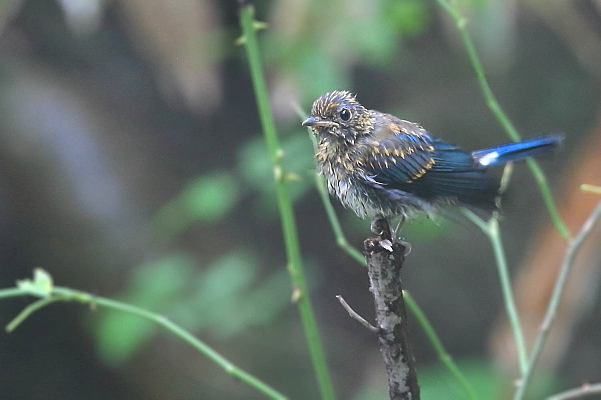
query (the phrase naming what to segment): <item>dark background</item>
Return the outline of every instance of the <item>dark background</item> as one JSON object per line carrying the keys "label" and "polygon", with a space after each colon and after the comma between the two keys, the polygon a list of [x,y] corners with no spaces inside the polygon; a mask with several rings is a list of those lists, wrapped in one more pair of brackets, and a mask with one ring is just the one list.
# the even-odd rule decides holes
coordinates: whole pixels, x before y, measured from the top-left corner
{"label": "dark background", "polygon": [[[0,4],[0,287],[9,288],[41,266],[53,276],[56,284],[122,300],[165,314],[191,331],[237,365],[296,400],[319,397],[296,307],[290,303],[291,292],[268,158],[263,143],[243,46],[234,45],[240,33],[235,2],[178,0],[96,1],[12,0]],[[367,320],[373,315],[366,272],[337,247],[314,186],[311,142],[294,107],[308,110],[314,98],[331,89],[352,89],[364,105],[423,124],[430,132],[471,150],[509,141],[485,104],[455,27],[434,1],[400,0],[258,1],[256,18],[269,24],[259,35],[274,112],[285,153],[285,166],[299,177],[291,183],[303,255],[320,330],[337,392],[341,399],[386,399],[385,377],[375,338],[346,314],[334,297],[340,293]],[[253,399],[261,396],[167,333],[128,316],[61,302],[36,313],[11,334],[0,333],[0,399]],[[464,11],[495,95],[524,137],[563,131],[567,137],[562,152],[540,162],[561,200],[560,180],[578,159],[577,147],[594,135],[600,100],[601,9],[595,1],[510,2],[489,0],[466,2]],[[450,352],[480,392],[499,399],[511,384],[497,369],[488,349],[493,327],[504,308],[490,244],[478,228],[462,218],[413,221],[402,232],[414,248],[405,265],[405,284],[425,311]],[[601,339],[598,298],[593,291],[557,368],[549,368],[542,394],[597,380],[601,373]],[[525,165],[518,165],[503,202],[502,233],[510,267],[517,266],[540,228],[549,221],[533,179]],[[456,384],[442,368],[420,328],[414,323],[412,332],[424,398],[462,398]],[[350,242],[359,248],[369,232],[369,223],[336,206]],[[21,298],[0,301],[0,325],[5,325],[32,300]]]}

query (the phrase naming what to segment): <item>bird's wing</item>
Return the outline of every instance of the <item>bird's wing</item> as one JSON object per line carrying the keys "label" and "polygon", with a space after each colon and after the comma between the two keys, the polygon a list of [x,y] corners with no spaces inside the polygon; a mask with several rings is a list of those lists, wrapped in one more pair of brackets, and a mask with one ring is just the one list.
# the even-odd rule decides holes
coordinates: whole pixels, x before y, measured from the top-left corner
{"label": "bird's wing", "polygon": [[365,149],[366,149],[363,159],[365,169],[377,182],[387,186],[402,182],[407,183],[414,181],[422,176],[434,166],[433,152],[434,148],[430,145],[424,142],[414,142],[407,138],[393,137],[385,139],[372,140]]}
{"label": "bird's wing", "polygon": [[376,185],[383,189],[395,189],[414,194],[425,199],[433,199],[443,197],[455,198],[464,203],[489,203],[496,193],[496,183],[476,166],[472,156],[468,153],[451,144],[430,136],[425,131],[405,130],[401,125],[401,132],[387,137],[380,137],[372,140],[363,158],[369,183]]}

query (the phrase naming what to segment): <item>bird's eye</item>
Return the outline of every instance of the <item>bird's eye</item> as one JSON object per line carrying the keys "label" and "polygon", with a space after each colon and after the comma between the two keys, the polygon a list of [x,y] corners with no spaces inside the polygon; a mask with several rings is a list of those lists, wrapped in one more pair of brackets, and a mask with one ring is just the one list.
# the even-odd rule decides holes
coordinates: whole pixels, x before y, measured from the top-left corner
{"label": "bird's eye", "polygon": [[348,121],[351,117],[351,113],[349,109],[345,108],[343,108],[339,113],[339,115],[342,121]]}

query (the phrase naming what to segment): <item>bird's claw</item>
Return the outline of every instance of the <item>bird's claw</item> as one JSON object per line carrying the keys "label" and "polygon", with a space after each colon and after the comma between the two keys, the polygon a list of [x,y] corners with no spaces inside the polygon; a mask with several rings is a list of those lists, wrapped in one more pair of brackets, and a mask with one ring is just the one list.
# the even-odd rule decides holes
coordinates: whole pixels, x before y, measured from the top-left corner
{"label": "bird's claw", "polygon": [[404,249],[403,257],[407,257],[411,252],[412,251],[412,247],[411,243],[404,240],[402,239],[404,238],[397,238],[393,241],[396,243],[400,244]]}

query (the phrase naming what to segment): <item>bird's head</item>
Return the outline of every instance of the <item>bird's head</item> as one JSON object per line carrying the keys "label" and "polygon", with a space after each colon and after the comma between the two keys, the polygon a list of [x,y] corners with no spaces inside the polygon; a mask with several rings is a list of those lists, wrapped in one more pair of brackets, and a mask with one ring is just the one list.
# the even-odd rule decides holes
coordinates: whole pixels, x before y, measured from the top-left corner
{"label": "bird's head", "polygon": [[319,137],[328,140],[336,139],[354,143],[358,137],[369,134],[373,129],[373,122],[369,111],[358,102],[353,94],[347,91],[339,91],[337,90],[326,93],[318,98],[313,104],[309,118],[302,122],[302,126],[310,126],[315,134]]}

